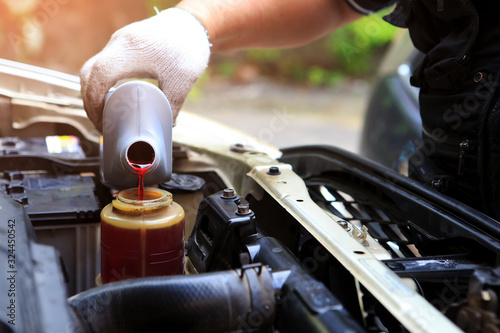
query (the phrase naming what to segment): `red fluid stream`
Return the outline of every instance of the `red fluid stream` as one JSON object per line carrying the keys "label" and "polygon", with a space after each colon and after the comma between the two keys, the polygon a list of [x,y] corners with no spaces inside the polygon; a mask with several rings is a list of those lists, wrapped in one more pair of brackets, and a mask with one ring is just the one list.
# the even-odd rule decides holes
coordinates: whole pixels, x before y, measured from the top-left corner
{"label": "red fluid stream", "polygon": [[150,168],[151,168],[152,164],[140,164],[130,163],[133,169],[137,172],[138,176],[138,200],[142,201],[143,199],[144,201],[144,176]]}
{"label": "red fluid stream", "polygon": [[138,200],[144,200],[144,176],[152,166],[153,162],[155,158],[155,154],[154,150],[151,145],[143,141],[139,141],[132,144],[128,149],[127,154],[128,162],[133,169],[137,172],[138,176]]}
{"label": "red fluid stream", "polygon": [[[113,208],[113,203],[103,208],[101,228],[101,276],[103,283],[136,277],[184,274],[184,213],[181,207],[173,201],[167,208],[156,211],[152,210],[140,217],[135,217],[128,214],[130,208],[126,205],[118,209]],[[131,145],[127,152],[127,162],[138,175],[137,201],[157,200],[161,195],[153,189],[144,189],[144,176],[152,170],[155,159],[155,151],[151,145],[143,141],[138,141]],[[119,193],[128,199],[135,200],[135,190],[130,189]],[[155,221],[154,225],[145,225],[144,221]]]}

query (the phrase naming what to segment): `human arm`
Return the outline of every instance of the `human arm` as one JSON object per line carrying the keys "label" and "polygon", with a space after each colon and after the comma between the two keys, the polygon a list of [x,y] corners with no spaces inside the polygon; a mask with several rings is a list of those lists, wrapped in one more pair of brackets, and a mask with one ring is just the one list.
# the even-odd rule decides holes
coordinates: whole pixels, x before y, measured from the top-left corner
{"label": "human arm", "polygon": [[196,81],[206,69],[211,51],[208,36],[214,52],[261,47],[290,47],[305,44],[360,16],[347,6],[344,0],[212,0],[208,1],[196,0],[183,0],[177,6],[178,8],[166,10],[148,19],[128,25],[114,33],[106,47],[83,66],[80,74],[81,80],[81,93],[87,115],[100,130],[105,94],[118,80],[130,78],[148,78],[157,79],[159,86],[171,103],[174,121],[187,95]]}
{"label": "human arm", "polygon": [[272,0],[221,0],[215,1],[183,0],[176,7],[184,9],[195,15],[206,28],[212,44],[212,52],[227,51],[254,48],[285,48],[294,47],[306,44],[329,33],[339,27],[357,19],[362,16],[350,7],[345,0]]}

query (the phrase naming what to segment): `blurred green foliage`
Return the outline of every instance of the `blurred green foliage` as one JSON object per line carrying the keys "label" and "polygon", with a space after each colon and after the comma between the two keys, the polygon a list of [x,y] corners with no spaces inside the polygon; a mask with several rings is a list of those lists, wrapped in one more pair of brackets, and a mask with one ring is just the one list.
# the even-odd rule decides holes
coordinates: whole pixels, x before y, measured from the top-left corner
{"label": "blurred green foliage", "polygon": [[357,21],[334,32],[327,37],[326,42],[326,47],[330,53],[335,59],[346,74],[351,75],[360,75],[367,74],[371,72],[376,61],[380,54],[381,49],[390,42],[396,31],[396,27],[385,22],[382,17],[382,13],[366,16]]}
{"label": "blurred green foliage", "polygon": [[229,60],[225,60],[219,62],[216,67],[216,73],[223,76],[228,77],[233,77],[236,75],[237,69],[238,66],[236,62]]}

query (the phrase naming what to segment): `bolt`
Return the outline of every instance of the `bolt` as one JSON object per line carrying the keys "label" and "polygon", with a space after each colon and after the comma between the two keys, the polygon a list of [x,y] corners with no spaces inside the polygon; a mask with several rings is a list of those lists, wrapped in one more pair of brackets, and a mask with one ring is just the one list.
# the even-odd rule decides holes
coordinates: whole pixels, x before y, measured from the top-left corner
{"label": "bolt", "polygon": [[227,189],[224,189],[222,194],[221,197],[225,199],[232,199],[236,197],[234,189],[230,188],[225,188]]}
{"label": "bolt", "polygon": [[476,83],[480,82],[483,78],[483,73],[481,72],[477,72],[474,76],[473,81],[474,79],[475,84]]}
{"label": "bolt", "polygon": [[342,228],[347,229],[348,229],[349,226],[347,221],[343,220],[339,220],[338,223]]}
{"label": "bolt", "polygon": [[280,175],[281,173],[281,172],[279,168],[280,167],[275,166],[271,166],[268,171],[267,174],[272,175]]}
{"label": "bolt", "polygon": [[237,212],[235,212],[239,215],[248,215],[252,213],[252,211],[250,209],[248,204],[239,204],[237,207]]}
{"label": "bolt", "polygon": [[431,183],[432,187],[436,189],[439,189],[440,188],[442,184],[441,180],[433,180]]}
{"label": "bolt", "polygon": [[252,147],[250,146],[246,146],[240,143],[237,143],[230,146],[230,150],[237,153],[244,153],[250,151],[252,151]]}

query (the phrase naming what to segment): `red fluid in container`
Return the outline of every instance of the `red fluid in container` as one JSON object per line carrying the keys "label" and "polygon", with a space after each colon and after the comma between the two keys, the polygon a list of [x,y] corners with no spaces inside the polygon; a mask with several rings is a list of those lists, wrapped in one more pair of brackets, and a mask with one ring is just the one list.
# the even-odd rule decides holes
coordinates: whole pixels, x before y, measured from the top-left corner
{"label": "red fluid in container", "polygon": [[184,212],[181,206],[172,201],[172,196],[169,192],[155,188],[144,188],[143,197],[140,201],[138,190],[134,188],[118,192],[111,204],[107,205],[101,212],[101,281],[105,283],[138,277],[184,274]]}

